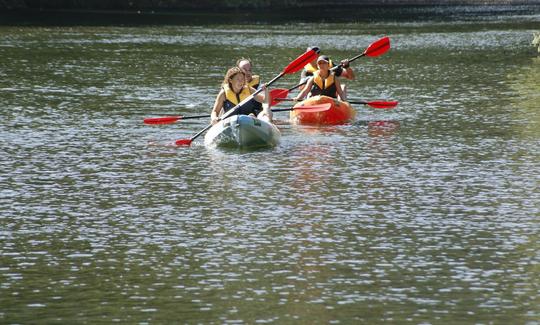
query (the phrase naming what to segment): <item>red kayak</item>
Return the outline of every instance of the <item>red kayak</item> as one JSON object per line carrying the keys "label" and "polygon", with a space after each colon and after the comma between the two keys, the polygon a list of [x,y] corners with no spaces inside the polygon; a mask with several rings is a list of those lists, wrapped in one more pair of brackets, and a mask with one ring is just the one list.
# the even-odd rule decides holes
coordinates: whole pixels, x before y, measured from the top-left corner
{"label": "red kayak", "polygon": [[336,125],[345,124],[353,121],[356,115],[356,111],[349,103],[333,98],[326,96],[313,96],[295,105],[294,107],[299,107],[318,104],[331,103],[331,106],[329,110],[318,112],[311,112],[299,110],[292,110],[290,113],[290,119],[292,123],[306,125]]}

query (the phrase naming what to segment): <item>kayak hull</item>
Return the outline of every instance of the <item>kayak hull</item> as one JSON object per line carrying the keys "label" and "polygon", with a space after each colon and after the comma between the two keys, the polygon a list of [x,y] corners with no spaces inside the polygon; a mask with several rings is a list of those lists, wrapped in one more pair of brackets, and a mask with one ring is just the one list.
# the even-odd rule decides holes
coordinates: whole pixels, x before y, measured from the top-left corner
{"label": "kayak hull", "polygon": [[279,143],[281,135],[280,132],[274,124],[246,115],[233,115],[217,123],[211,127],[205,136],[205,145],[211,147],[253,148],[268,147],[274,147]]}
{"label": "kayak hull", "polygon": [[298,110],[292,110],[290,113],[290,119],[292,123],[304,125],[336,125],[345,124],[353,121],[356,116],[356,111],[349,103],[341,101],[337,99],[326,96],[313,96],[295,105],[294,107],[313,105],[328,103],[332,104],[329,110],[318,112],[313,112]]}

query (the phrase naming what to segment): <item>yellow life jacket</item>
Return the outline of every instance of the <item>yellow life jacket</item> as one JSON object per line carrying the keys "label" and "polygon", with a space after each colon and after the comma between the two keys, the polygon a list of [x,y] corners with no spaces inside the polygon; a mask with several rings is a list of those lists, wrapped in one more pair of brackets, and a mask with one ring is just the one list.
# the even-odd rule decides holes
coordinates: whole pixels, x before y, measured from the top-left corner
{"label": "yellow life jacket", "polygon": [[247,84],[251,87],[255,89],[257,89],[260,83],[260,76],[258,75],[253,75],[252,78],[252,80]]}
{"label": "yellow life jacket", "polygon": [[[225,90],[225,94],[226,98],[224,102],[223,107],[224,112],[226,112],[234,107],[251,95],[250,87],[245,85],[239,94],[237,94],[227,85],[223,85],[223,89]],[[241,114],[248,115],[252,113],[256,115],[261,111],[256,107],[255,107],[254,103],[259,103],[252,99],[237,109],[234,114]]]}
{"label": "yellow life jacket", "polygon": [[243,88],[239,94],[235,93],[228,85],[224,85],[223,87],[225,91],[226,99],[228,101],[235,105],[239,104],[240,102],[251,95],[251,94],[250,90],[248,86],[244,86]]}
{"label": "yellow life jacket", "polygon": [[[306,71],[306,76],[312,76],[314,72],[318,70],[318,69],[317,65],[313,65],[312,63],[308,63],[308,64],[304,66],[304,70]],[[334,66],[332,61],[330,59],[329,64],[329,68],[331,68]]]}
{"label": "yellow life jacket", "polygon": [[315,71],[314,73],[313,80],[314,84],[316,84],[322,90],[330,88],[335,82],[335,77],[333,72],[329,72],[328,78],[324,79],[320,76],[320,71]]}
{"label": "yellow life jacket", "polygon": [[311,63],[307,63],[309,64],[305,65],[304,69],[306,70],[306,75],[313,75],[314,72],[318,70],[318,68]]}
{"label": "yellow life jacket", "polygon": [[[248,87],[249,86],[257,90],[260,84],[260,76],[258,75],[253,75],[252,77],[252,81],[248,83]],[[258,114],[255,112],[259,112],[262,111],[262,104],[255,100],[253,100],[252,103],[253,110],[254,110],[254,114]]]}
{"label": "yellow life jacket", "polygon": [[320,76],[320,71],[314,71],[313,80],[313,86],[311,90],[311,96],[319,95],[323,95],[335,98],[337,98],[337,89],[335,83],[335,76],[333,72],[329,72],[328,78],[324,79]]}

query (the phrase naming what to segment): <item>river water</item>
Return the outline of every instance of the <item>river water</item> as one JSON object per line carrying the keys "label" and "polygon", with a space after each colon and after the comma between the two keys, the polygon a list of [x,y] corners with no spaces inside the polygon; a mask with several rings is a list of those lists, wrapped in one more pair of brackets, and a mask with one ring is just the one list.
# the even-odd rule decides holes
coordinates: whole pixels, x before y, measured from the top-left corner
{"label": "river water", "polygon": [[[528,15],[510,15],[446,21],[311,22],[276,24],[207,23],[178,26],[131,26],[0,27],[0,323],[264,323],[287,324],[419,323],[536,324],[540,323],[540,189],[540,57],[531,45],[532,31],[540,27],[540,12]],[[189,148],[170,147],[174,140],[191,136],[206,126],[208,120],[188,120],[165,126],[144,126],[142,118],[172,114],[196,115],[209,112],[226,69],[242,56],[253,58],[255,72],[269,81],[310,45],[318,45],[335,60],[353,57],[383,35],[391,37],[392,49],[377,58],[362,57],[353,63],[358,79],[346,82],[351,100],[398,99],[399,104],[393,111],[357,106],[358,116],[353,124],[334,127],[290,126],[285,113],[276,113],[283,139],[277,148],[253,151],[206,149],[200,138]],[[297,84],[298,75],[282,77],[274,86],[287,88]]]}

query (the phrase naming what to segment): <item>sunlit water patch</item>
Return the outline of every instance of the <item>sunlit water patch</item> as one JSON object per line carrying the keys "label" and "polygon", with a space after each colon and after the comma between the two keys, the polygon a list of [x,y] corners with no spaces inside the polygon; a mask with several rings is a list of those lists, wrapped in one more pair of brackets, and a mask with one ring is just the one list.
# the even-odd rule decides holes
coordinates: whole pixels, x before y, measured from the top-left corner
{"label": "sunlit water patch", "polygon": [[[288,26],[247,26],[2,28],[0,72],[5,79],[0,88],[1,121],[0,200],[0,319],[6,323],[43,322],[329,323],[370,322],[535,322],[539,318],[537,283],[538,276],[539,152],[535,52],[529,47],[530,28],[510,19],[499,24],[490,20],[481,32],[469,22],[401,24],[393,23],[302,23],[294,30]],[[377,58],[364,57],[353,63],[358,79],[346,82],[350,98],[362,100],[392,99],[400,102],[392,111],[357,105],[358,117],[354,123],[334,127],[290,126],[286,113],[275,114],[283,137],[278,147],[262,150],[215,150],[204,147],[201,137],[185,149],[171,146],[174,140],[191,137],[210,122],[206,119],[186,120],[158,127],[142,124],[143,117],[166,115],[192,115],[209,113],[226,69],[242,56],[250,56],[263,80],[270,80],[308,46],[317,44],[336,60],[357,55],[383,34],[392,37],[392,50]],[[285,76],[274,85],[287,88],[296,84],[298,76]]]}

